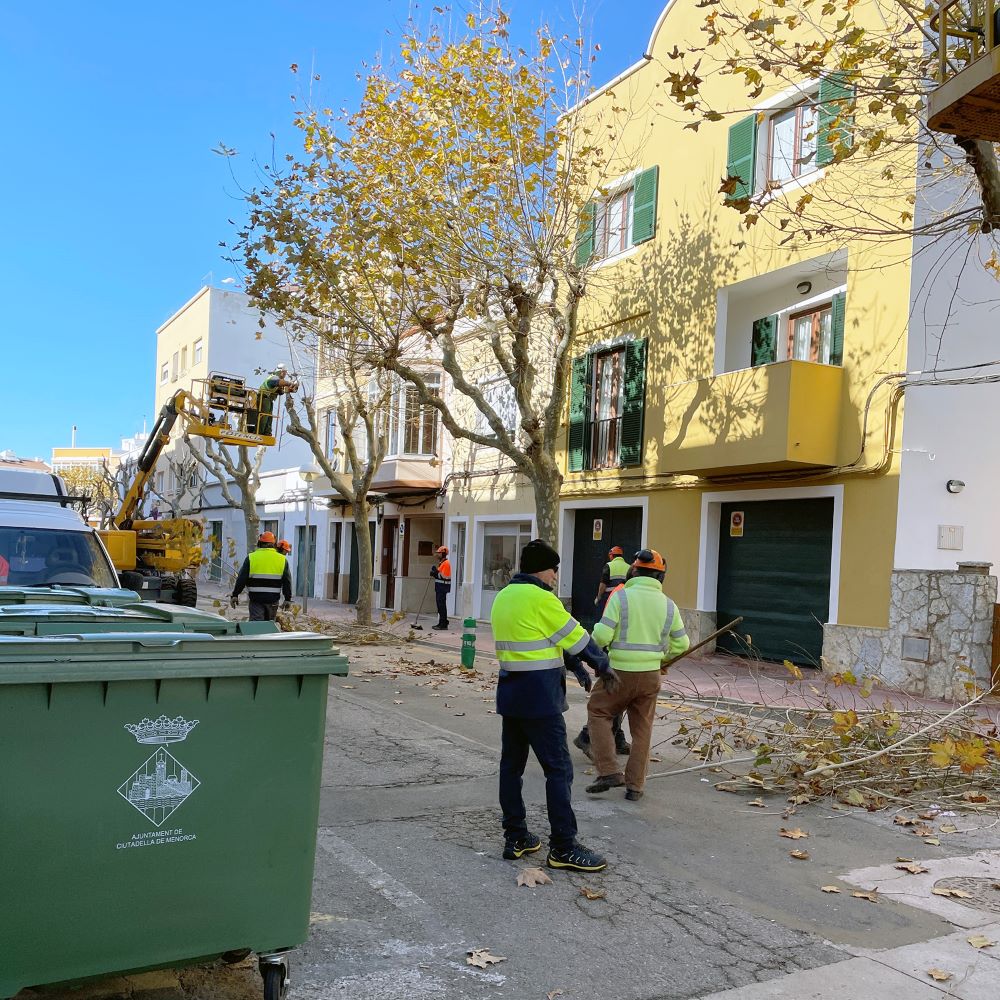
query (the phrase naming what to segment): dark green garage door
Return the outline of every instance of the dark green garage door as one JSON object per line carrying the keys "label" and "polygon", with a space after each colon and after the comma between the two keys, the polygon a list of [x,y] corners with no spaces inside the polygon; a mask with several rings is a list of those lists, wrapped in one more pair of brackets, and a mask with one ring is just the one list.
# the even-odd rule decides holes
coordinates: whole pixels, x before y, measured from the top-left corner
{"label": "dark green garage door", "polygon": [[741,615],[745,618],[738,630],[745,641],[726,635],[718,644],[719,648],[746,655],[746,639],[749,635],[753,655],[770,660],[789,660],[798,664],[818,666],[822,649],[822,625],[828,621],[833,519],[833,498],[730,503],[722,505],[717,598],[718,620],[721,625]]}

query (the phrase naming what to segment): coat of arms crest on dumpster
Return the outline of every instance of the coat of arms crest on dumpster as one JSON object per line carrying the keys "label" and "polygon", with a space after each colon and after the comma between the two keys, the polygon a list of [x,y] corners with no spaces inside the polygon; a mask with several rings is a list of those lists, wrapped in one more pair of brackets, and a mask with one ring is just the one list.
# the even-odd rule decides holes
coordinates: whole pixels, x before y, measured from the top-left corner
{"label": "coat of arms crest on dumpster", "polygon": [[163,746],[167,744],[183,742],[198,723],[198,719],[189,721],[179,716],[173,719],[162,715],[154,720],[146,718],[135,724],[126,724],[124,728],[134,736],[139,744],[158,745],[158,749],[118,788],[118,793],[156,827],[160,827],[202,783]]}

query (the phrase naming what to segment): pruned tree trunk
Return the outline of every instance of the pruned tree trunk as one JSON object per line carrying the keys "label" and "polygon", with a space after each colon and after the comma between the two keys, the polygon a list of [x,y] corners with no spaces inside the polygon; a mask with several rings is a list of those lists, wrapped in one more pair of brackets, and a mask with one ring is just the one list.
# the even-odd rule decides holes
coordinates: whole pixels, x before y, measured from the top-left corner
{"label": "pruned tree trunk", "polygon": [[370,508],[366,497],[362,496],[351,505],[355,531],[355,543],[357,548],[359,575],[356,609],[357,623],[362,624],[370,624],[372,619],[373,585],[373,551],[369,528],[369,518]]}

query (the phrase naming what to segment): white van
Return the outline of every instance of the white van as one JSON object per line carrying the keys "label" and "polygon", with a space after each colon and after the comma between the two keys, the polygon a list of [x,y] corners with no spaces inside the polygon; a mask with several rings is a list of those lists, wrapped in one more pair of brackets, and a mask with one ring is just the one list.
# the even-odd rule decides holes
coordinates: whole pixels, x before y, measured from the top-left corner
{"label": "white van", "polygon": [[109,588],[117,588],[119,584],[112,562],[96,530],[90,527],[76,510],[68,505],[70,501],[63,481],[54,474],[32,470],[0,468],[0,586],[34,587],[53,584]]}

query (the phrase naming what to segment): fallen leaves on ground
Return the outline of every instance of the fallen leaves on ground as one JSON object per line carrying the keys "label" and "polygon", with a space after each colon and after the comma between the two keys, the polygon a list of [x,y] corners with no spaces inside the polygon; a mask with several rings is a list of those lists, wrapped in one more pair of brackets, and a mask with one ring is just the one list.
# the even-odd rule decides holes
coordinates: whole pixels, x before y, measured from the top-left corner
{"label": "fallen leaves on ground", "polygon": [[964,890],[948,887],[936,886],[932,888],[932,894],[945,897],[964,898],[972,898],[972,894]]}
{"label": "fallen leaves on ground", "polygon": [[808,852],[804,850],[793,850],[789,852],[789,853],[792,858],[799,860],[809,860],[810,856]]}
{"label": "fallen leaves on ground", "polygon": [[785,838],[795,840],[806,838],[810,835],[799,828],[789,829],[782,827],[779,831],[779,836]]}
{"label": "fallen leaves on ground", "polygon": [[589,900],[595,900],[604,899],[606,894],[603,890],[596,890],[585,886],[580,889],[580,894]]}
{"label": "fallen leaves on ground", "polygon": [[896,815],[893,821],[895,825],[906,826],[914,826],[918,825],[918,820],[911,817],[900,815]]}
{"label": "fallen leaves on ground", "polygon": [[936,968],[927,969],[927,975],[936,981],[941,982],[946,982],[953,978],[952,973]]}
{"label": "fallen leaves on ground", "polygon": [[924,843],[931,846],[940,846],[940,839],[935,837],[929,837],[924,839]]}
{"label": "fallen leaves on ground", "polygon": [[748,802],[748,805],[752,807],[765,808],[765,804],[763,800],[758,798]]}
{"label": "fallen leaves on ground", "polygon": [[522,869],[518,874],[517,879],[517,885],[530,887],[532,888],[537,886],[551,883],[553,879],[543,870],[536,867]]}
{"label": "fallen leaves on ground", "polygon": [[863,891],[859,890],[852,892],[852,898],[864,899],[874,903],[878,902],[878,889],[874,889],[870,891]]}
{"label": "fallen leaves on ground", "polygon": [[939,829],[942,834],[953,834],[959,832],[957,826],[952,823],[942,823]]}
{"label": "fallen leaves on ground", "polygon": [[905,871],[911,874],[921,874],[926,873],[930,870],[916,862],[908,862],[894,865],[897,870]]}
{"label": "fallen leaves on ground", "polygon": [[996,943],[980,934],[971,936],[967,940],[970,945],[977,949],[982,949],[991,947]]}
{"label": "fallen leaves on ground", "polygon": [[821,891],[825,893],[838,894],[842,892],[842,890],[836,886],[831,885],[828,885],[820,887]]}
{"label": "fallen leaves on ground", "polygon": [[500,962],[507,961],[506,957],[492,955],[487,947],[480,949],[473,949],[466,952],[466,961],[468,965],[483,969]]}
{"label": "fallen leaves on ground", "polygon": [[546,993],[546,1000],[555,1000],[555,998],[563,995],[564,991],[560,989],[556,989]]}
{"label": "fallen leaves on ground", "polygon": [[911,832],[916,836],[923,838],[932,836],[936,833],[933,828],[925,826],[916,826]]}

